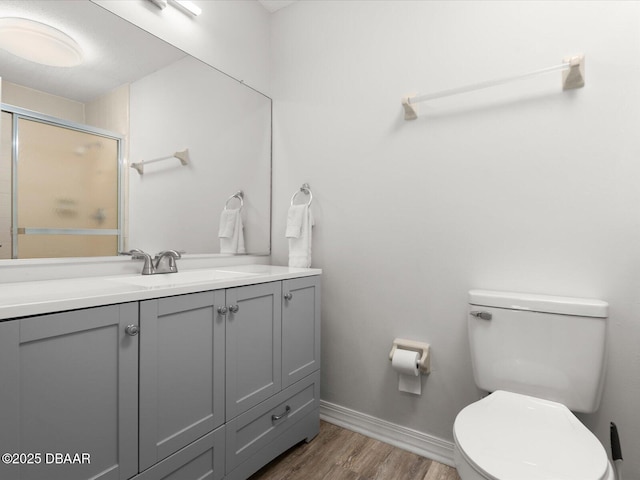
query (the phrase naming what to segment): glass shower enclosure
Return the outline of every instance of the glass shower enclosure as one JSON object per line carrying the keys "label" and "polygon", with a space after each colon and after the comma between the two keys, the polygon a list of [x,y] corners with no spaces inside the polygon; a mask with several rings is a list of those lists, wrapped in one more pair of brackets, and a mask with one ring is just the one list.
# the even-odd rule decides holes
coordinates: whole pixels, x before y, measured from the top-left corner
{"label": "glass shower enclosure", "polygon": [[[2,139],[11,139],[10,153],[5,141],[2,150],[2,166],[11,165],[11,223],[10,227],[11,257],[7,256],[7,244],[0,249],[5,258],[89,257],[116,255],[121,245],[121,230],[120,174],[122,138],[117,135],[84,125],[74,124],[28,111],[3,105],[2,120]],[[9,226],[0,223],[0,232]],[[7,212],[7,204],[1,209]],[[10,154],[11,162],[5,157]]]}

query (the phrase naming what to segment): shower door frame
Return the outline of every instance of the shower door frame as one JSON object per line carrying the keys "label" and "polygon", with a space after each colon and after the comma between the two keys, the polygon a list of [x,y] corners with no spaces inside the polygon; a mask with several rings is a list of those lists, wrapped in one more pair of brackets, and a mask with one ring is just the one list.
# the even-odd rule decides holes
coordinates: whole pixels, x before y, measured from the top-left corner
{"label": "shower door frame", "polygon": [[26,228],[24,233],[34,235],[117,235],[118,252],[122,251],[124,242],[123,233],[123,181],[122,177],[123,167],[123,148],[124,136],[107,130],[62,119],[8,104],[0,103],[1,110],[12,114],[12,146],[11,150],[12,160],[12,225],[11,229],[12,243],[12,259],[18,259],[18,218],[17,193],[19,156],[18,152],[19,142],[19,129],[18,125],[19,119],[24,119],[37,122],[112,139],[117,142],[117,229],[65,229],[43,228]]}

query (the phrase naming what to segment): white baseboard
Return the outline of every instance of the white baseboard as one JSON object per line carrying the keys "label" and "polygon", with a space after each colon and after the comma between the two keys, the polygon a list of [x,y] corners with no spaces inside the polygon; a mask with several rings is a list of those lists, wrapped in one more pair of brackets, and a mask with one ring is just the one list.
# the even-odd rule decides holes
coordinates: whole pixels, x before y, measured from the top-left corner
{"label": "white baseboard", "polygon": [[320,418],[326,421],[375,439],[453,467],[454,467],[453,455],[454,445],[450,442],[412,429],[391,423],[363,413],[321,400],[320,405]]}

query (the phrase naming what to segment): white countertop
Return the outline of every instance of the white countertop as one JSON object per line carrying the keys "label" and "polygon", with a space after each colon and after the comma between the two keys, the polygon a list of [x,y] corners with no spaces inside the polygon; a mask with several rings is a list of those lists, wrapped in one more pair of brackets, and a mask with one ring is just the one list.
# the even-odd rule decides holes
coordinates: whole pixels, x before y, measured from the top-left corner
{"label": "white countertop", "polygon": [[180,271],[174,274],[142,275],[121,275],[9,283],[0,284],[0,320],[54,312],[163,297],[296,278],[322,274],[320,269],[295,268],[269,265],[241,265],[212,268]]}

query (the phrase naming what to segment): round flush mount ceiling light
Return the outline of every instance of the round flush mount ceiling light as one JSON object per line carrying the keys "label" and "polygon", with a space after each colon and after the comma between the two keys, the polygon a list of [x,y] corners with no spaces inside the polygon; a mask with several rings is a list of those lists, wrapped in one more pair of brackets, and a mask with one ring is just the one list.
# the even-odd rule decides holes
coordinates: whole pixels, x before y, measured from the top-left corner
{"label": "round flush mount ceiling light", "polygon": [[43,23],[23,18],[0,18],[0,47],[12,54],[37,63],[51,66],[64,67],[70,67],[80,65],[83,59],[82,50],[77,42],[62,31]]}

